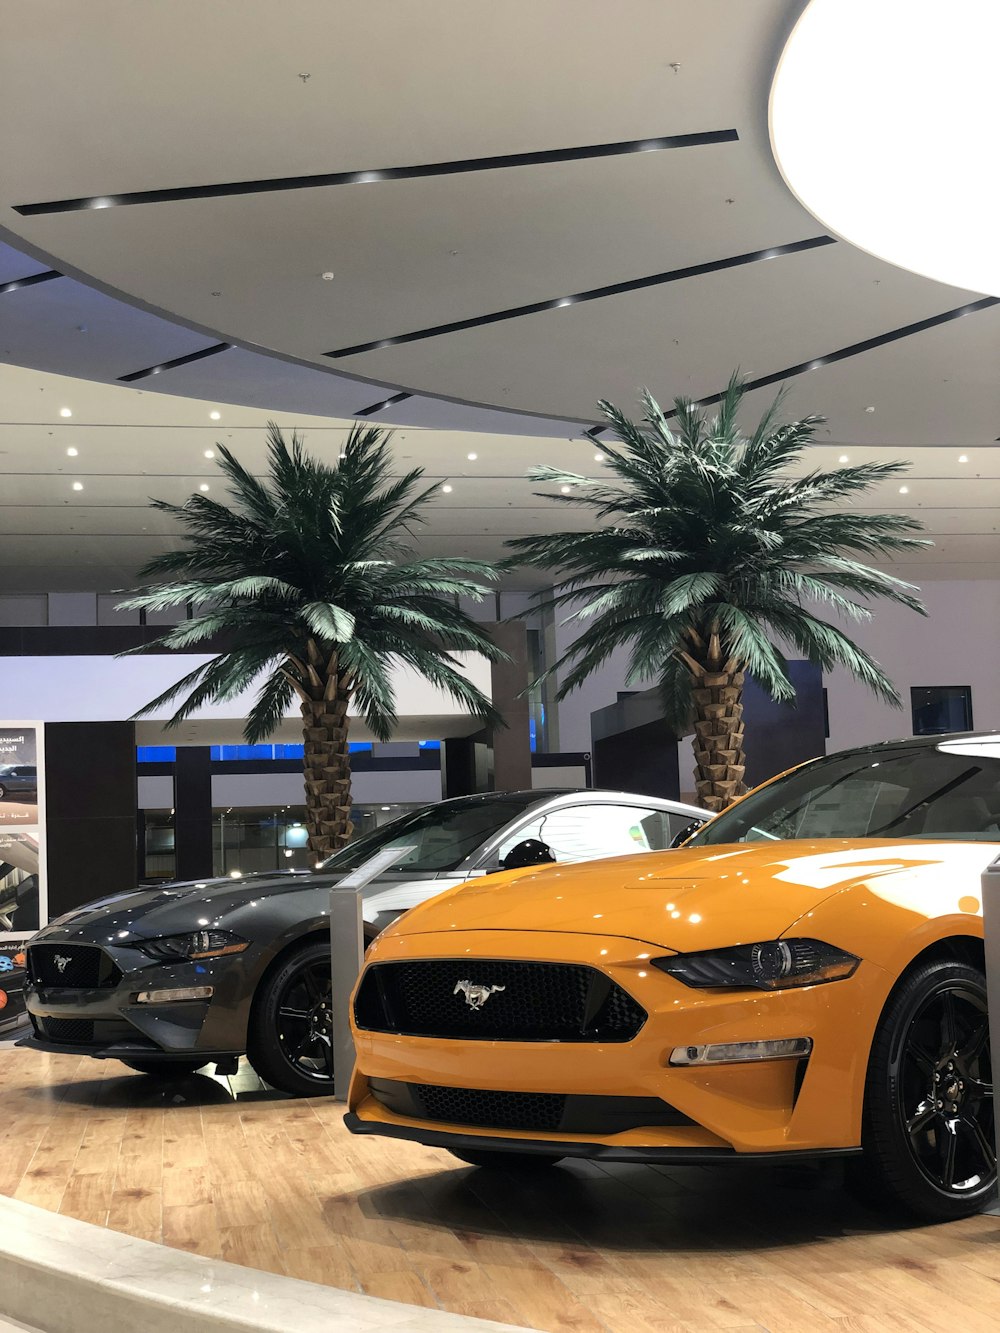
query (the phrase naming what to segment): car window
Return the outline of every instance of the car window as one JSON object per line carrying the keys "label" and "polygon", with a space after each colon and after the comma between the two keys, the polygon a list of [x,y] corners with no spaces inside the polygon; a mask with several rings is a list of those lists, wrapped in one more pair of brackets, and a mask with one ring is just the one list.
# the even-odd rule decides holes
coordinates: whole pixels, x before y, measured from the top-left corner
{"label": "car window", "polygon": [[327,871],[350,871],[360,866],[378,851],[393,846],[413,848],[397,864],[389,867],[390,872],[435,873],[455,869],[539,798],[529,795],[506,794],[498,797],[457,799],[422,808],[381,827],[328,858],[320,867]]}
{"label": "car window", "polygon": [[660,850],[669,847],[673,835],[666,812],[635,806],[593,802],[577,805],[560,807],[521,825],[504,839],[497,852],[500,861],[520,842],[526,839],[539,839],[551,849],[557,862],[565,862],[626,854],[639,851]]}
{"label": "car window", "polygon": [[943,753],[933,746],[888,753],[858,752],[834,756],[803,767],[745,799],[711,821],[688,846],[764,840],[815,838],[919,838],[971,841],[1000,841],[1000,761],[986,757]]}

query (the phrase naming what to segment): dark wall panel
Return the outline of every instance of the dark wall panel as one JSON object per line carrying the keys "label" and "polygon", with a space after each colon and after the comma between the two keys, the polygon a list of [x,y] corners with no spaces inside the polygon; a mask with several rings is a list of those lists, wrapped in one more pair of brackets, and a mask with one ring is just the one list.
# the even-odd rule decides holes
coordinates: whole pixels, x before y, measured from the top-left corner
{"label": "dark wall panel", "polygon": [[49,915],[55,917],[98,896],[134,889],[136,882],[136,758],[134,725],[130,722],[69,722],[46,724],[45,764]]}
{"label": "dark wall panel", "polygon": [[211,877],[213,873],[213,842],[211,776],[211,749],[207,746],[179,746],[176,751],[175,772],[175,873],[178,880],[197,880]]}
{"label": "dark wall panel", "polygon": [[676,739],[672,731],[662,719],[657,719],[593,740],[594,784],[599,787],[673,799],[679,799],[679,776]]}
{"label": "dark wall panel", "polygon": [[787,663],[788,672],[796,691],[795,704],[777,703],[752,679],[747,680],[744,692],[747,768],[745,781],[748,787],[754,786],[787,769],[824,753],[826,748],[826,727],[821,668],[809,662],[797,660]]}

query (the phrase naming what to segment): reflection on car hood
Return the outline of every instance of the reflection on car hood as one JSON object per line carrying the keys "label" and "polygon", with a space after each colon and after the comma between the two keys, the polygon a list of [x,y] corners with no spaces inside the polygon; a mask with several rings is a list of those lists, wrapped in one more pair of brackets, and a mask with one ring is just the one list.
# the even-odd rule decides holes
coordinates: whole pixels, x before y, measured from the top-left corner
{"label": "reflection on car hood", "polygon": [[[293,871],[173,883],[105,897],[62,915],[45,928],[62,938],[74,937],[105,941],[123,932],[140,937],[152,937],[196,930],[203,917],[222,924],[228,914],[250,904],[257,906],[285,895],[313,891],[317,894],[316,915],[326,913],[328,891],[343,878],[342,874]],[[429,876],[410,881],[399,875],[387,875],[375,880],[362,891],[365,919],[370,920],[385,907],[380,903],[373,911],[371,907],[386,891],[403,900],[397,911],[449,886],[449,881],[439,883]]]}
{"label": "reflection on car hood", "polygon": [[997,849],[987,844],[875,840],[764,841],[694,848],[545,869],[494,885],[492,876],[475,881],[416,908],[386,932],[391,935],[483,929],[553,931],[629,937],[683,952],[776,938],[825,899],[860,882],[880,881],[880,893],[894,879],[928,878],[931,889],[945,863],[950,874],[968,875],[977,892],[981,870]]}

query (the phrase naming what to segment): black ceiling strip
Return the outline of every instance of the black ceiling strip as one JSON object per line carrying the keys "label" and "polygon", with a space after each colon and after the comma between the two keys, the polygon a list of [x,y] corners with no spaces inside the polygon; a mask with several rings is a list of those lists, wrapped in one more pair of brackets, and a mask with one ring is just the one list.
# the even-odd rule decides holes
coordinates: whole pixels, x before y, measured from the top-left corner
{"label": "black ceiling strip", "polygon": [[584,432],[585,436],[596,442],[600,434],[601,434],[609,427],[605,426],[594,426]]}
{"label": "black ceiling strip", "polygon": [[225,197],[373,182],[443,176],[590,159],[738,141],[736,128],[629,141],[371,170],[339,172],[129,192],[35,203],[15,206],[14,211],[25,216],[109,208],[139,204]]}
{"label": "black ceiling strip", "polygon": [[354,414],[357,417],[369,417],[393,405],[408,399],[414,395],[407,392],[402,392],[374,404]]}
{"label": "black ceiling strip", "polygon": [[53,270],[48,270],[39,273],[33,274],[23,278],[10,281],[0,284],[0,294],[11,292],[56,279],[63,276],[60,272]]}
{"label": "black ceiling strip", "polygon": [[180,357],[118,377],[119,382],[130,383],[208,358],[230,349],[232,344],[222,342]]}
{"label": "black ceiling strip", "polygon": [[[946,312],[888,332],[830,353],[747,382],[745,386],[746,392],[770,386],[809,371],[842,361],[996,305],[1000,302],[1000,297],[989,296]],[[724,391],[694,401],[694,407],[706,407],[720,402],[724,396]],[[664,415],[676,416],[676,408]]]}
{"label": "black ceiling strip", "polygon": [[427,339],[559,308],[662,285],[837,243],[834,237],[821,235],[800,241],[703,263],[530,304],[391,337],[333,350],[324,354],[333,360],[384,348]]}

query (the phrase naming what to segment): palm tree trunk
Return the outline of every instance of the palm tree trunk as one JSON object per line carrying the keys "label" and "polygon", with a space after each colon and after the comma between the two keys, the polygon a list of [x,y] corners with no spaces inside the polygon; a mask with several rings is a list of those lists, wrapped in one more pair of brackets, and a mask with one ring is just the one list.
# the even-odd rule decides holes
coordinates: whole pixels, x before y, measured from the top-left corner
{"label": "palm tree trunk", "polygon": [[719,812],[745,792],[745,761],[742,695],[745,675],[735,660],[724,660],[717,632],[709,632],[707,645],[696,632],[689,632],[696,657],[686,652],[681,655],[692,675],[692,708],[694,723],[695,784],[699,801],[708,811]]}
{"label": "palm tree trunk", "polygon": [[340,688],[335,677],[328,680],[321,693],[332,696],[301,701],[301,711],[303,720],[306,817],[310,850],[319,861],[349,842],[353,830],[350,763],[348,743],[348,719],[349,691]]}
{"label": "palm tree trunk", "polygon": [[744,791],[745,762],[742,693],[744,678],[742,671],[703,673],[693,690],[695,736],[693,742],[695,761],[695,781],[699,801],[708,811],[720,812]]}

